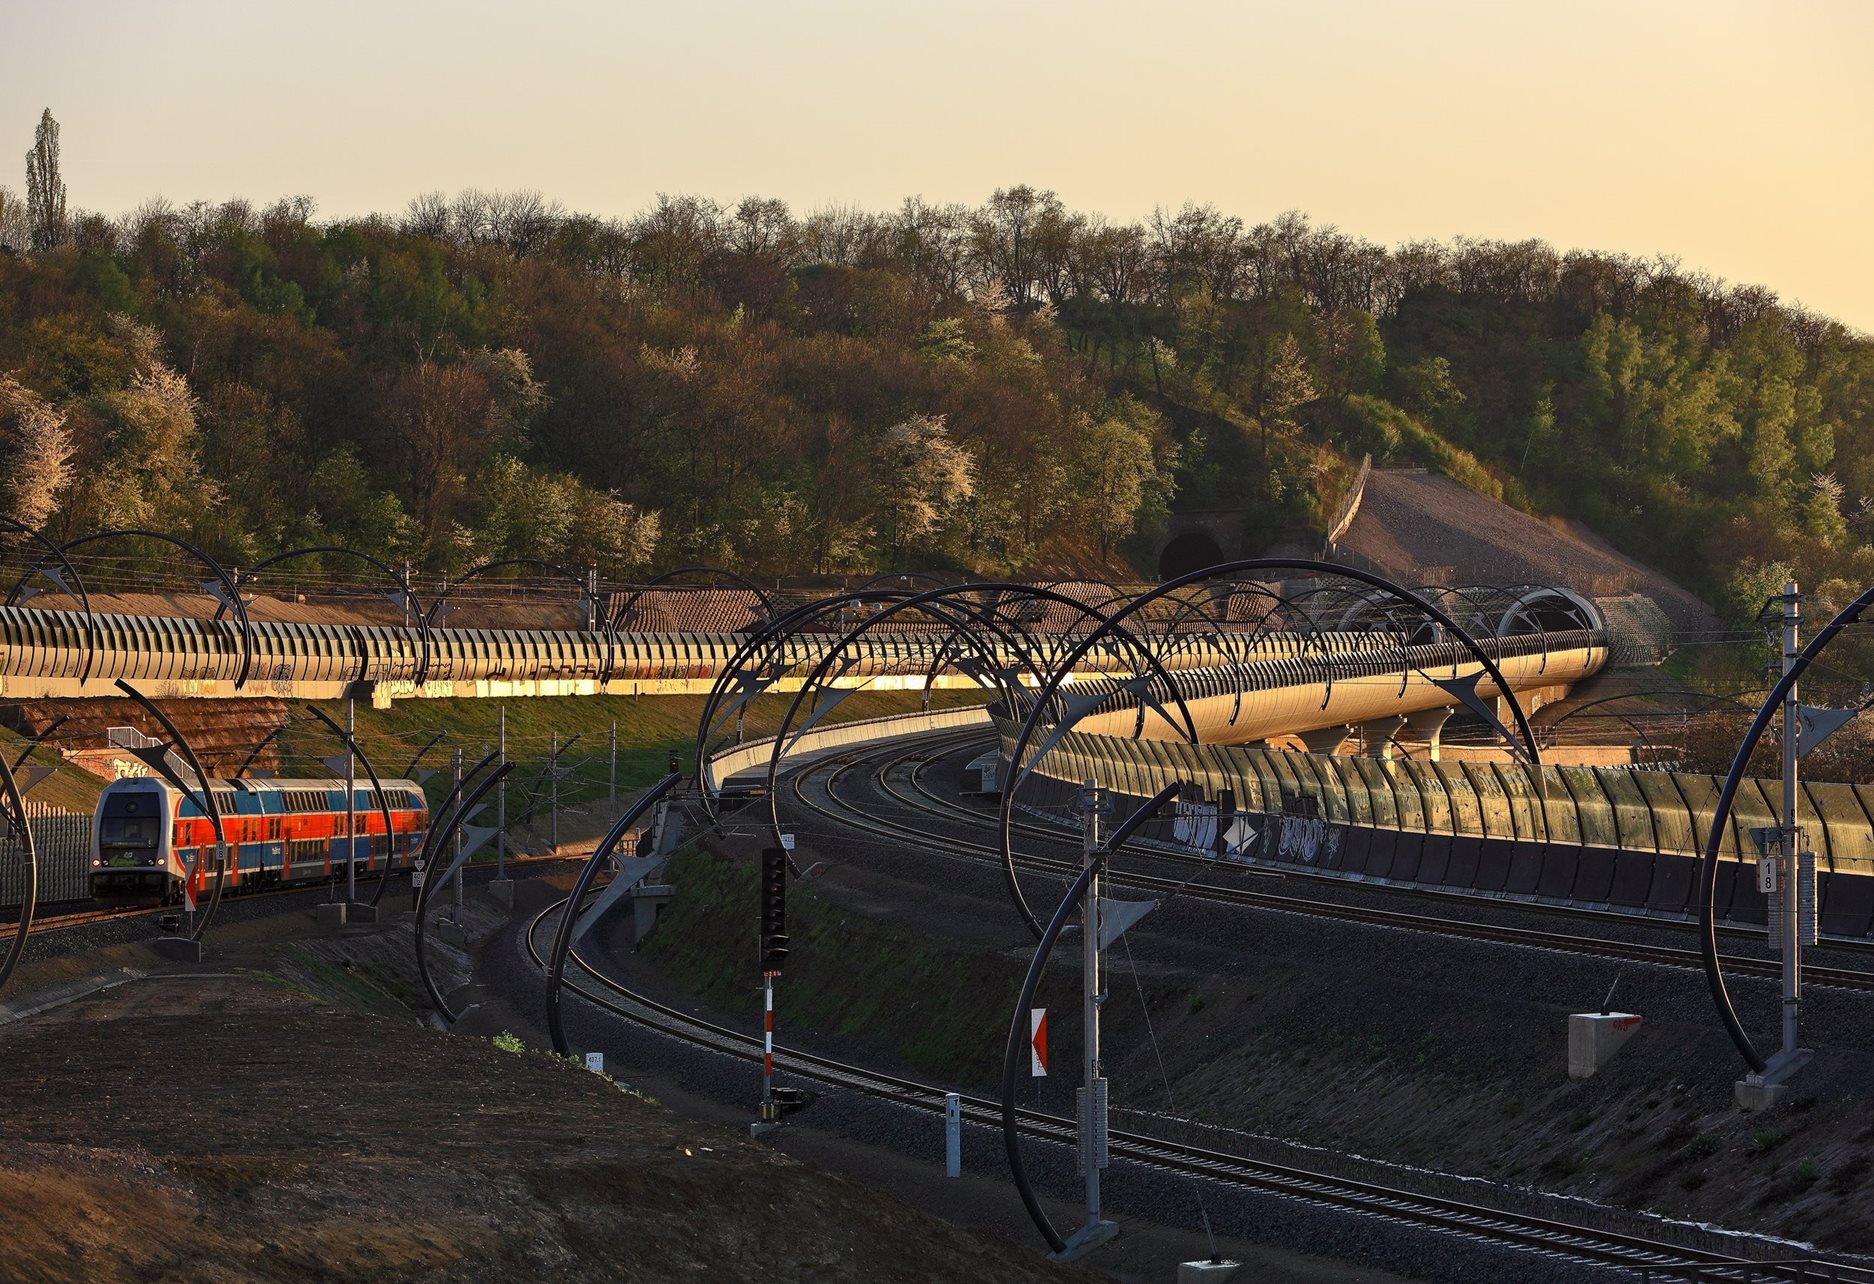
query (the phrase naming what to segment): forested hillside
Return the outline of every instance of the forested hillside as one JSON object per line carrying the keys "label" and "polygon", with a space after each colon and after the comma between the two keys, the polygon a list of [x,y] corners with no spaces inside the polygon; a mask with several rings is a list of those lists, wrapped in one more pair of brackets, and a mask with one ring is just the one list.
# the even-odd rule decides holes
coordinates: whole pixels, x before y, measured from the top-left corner
{"label": "forested hillside", "polygon": [[625,576],[650,565],[707,562],[768,574],[940,565],[986,572],[1146,563],[1154,530],[1169,507],[1253,508],[1269,535],[1316,525],[1362,452],[1381,464],[1425,463],[1512,504],[1571,514],[1713,597],[1754,606],[1785,563],[1815,587],[1874,581],[1874,343],[1828,320],[1780,306],[1770,292],[1695,278],[1669,260],[1558,252],[1537,241],[1373,246],[1290,214],[1257,226],[1205,206],[1163,211],[1144,225],[1115,224],[1018,185],[971,209],[909,200],[890,212],[835,208],[797,215],[777,200],[674,196],[624,220],[569,212],[532,193],[428,195],[382,217],[320,222],[309,199],[174,206],[157,199],[118,219],[68,212],[43,123],[26,199],[0,192],[0,507],[61,533],[132,523],[188,532],[237,563],[295,544],[332,541],[392,550],[436,571],[492,556],[536,555]]}

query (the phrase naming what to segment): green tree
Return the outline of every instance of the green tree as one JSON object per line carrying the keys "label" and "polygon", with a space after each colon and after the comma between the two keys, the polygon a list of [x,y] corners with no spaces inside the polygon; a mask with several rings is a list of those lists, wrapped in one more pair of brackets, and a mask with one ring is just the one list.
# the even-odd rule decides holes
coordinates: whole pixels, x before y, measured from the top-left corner
{"label": "green tree", "polygon": [[1300,428],[1296,412],[1317,397],[1318,393],[1299,341],[1293,334],[1284,333],[1280,336],[1271,350],[1266,371],[1258,381],[1256,400],[1256,417],[1259,428],[1261,448],[1260,461],[1267,464],[1272,436],[1288,438]]}
{"label": "green tree", "polygon": [[326,532],[337,542],[388,558],[414,555],[421,550],[421,531],[393,491],[374,489],[372,475],[356,451],[348,445],[335,449],[319,461],[309,476],[309,490],[316,504],[307,521],[313,532]]}
{"label": "green tree", "polygon": [[1083,416],[1074,435],[1073,452],[1068,472],[1076,524],[1094,539],[1100,560],[1106,560],[1117,543],[1135,531],[1143,510],[1162,506],[1171,489],[1166,470],[1161,470],[1156,439],[1156,416],[1129,398],[1108,413],[1097,417]]}

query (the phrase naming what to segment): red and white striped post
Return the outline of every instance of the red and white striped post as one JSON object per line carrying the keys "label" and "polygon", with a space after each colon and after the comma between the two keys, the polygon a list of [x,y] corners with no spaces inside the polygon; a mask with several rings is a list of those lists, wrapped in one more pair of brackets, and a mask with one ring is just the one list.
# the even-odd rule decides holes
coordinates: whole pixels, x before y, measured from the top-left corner
{"label": "red and white striped post", "polygon": [[[779,1127],[781,1120],[780,1104],[774,1096],[773,1068],[774,984],[781,971],[788,948],[785,921],[785,886],[787,870],[787,850],[778,847],[765,849],[761,856],[760,891],[759,959],[764,991],[763,1088],[757,1121],[752,1130],[756,1137],[765,1136]],[[791,846],[791,835],[784,840]]]}
{"label": "red and white striped post", "polygon": [[764,975],[764,1020],[763,1093],[760,1111],[760,1120],[765,1123],[775,1123],[779,1121],[779,1110],[773,1096],[774,975],[770,973]]}

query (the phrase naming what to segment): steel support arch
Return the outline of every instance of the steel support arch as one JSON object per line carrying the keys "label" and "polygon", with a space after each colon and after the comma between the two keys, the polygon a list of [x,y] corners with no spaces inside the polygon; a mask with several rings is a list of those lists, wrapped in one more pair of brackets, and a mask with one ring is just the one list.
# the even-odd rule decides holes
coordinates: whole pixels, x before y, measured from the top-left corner
{"label": "steel support arch", "polygon": [[[69,582],[63,586],[81,608],[85,655],[80,681],[85,682],[90,679],[95,659],[95,633],[96,625],[87,590],[75,566],[61,548],[40,531],[6,515],[0,515],[0,530],[26,535],[39,544],[60,563]],[[43,554],[14,585],[4,602],[9,608],[18,605],[18,597],[28,579],[44,566]]]}
{"label": "steel support arch", "polygon": [[[805,695],[819,685],[833,659],[857,638],[900,611],[908,609],[928,609],[937,601],[986,586],[968,585],[936,590],[905,599],[876,613],[847,633],[817,664],[790,705],[774,741],[767,778],[771,825],[779,843],[781,828],[776,787],[780,761],[787,749],[786,735]],[[1172,698],[1176,701],[1192,743],[1199,742],[1196,729],[1180,685],[1162,665],[1149,647],[1107,617],[1089,636],[1093,639],[1110,630],[1144,658],[1149,675],[1164,683]],[[1029,713],[1030,724],[1058,688],[1066,669],[1058,667],[1045,677],[1035,669],[1041,687]],[[1084,656],[1091,646],[1084,643],[1066,667]],[[1092,609],[1076,603],[1077,608],[1092,614]],[[1018,586],[996,584],[995,588],[1013,588]],[[1011,718],[1017,712],[1010,701]],[[1049,601],[1064,596],[1050,594]]]}
{"label": "steel support arch", "polygon": [[[1770,690],[1739,747],[1719,795],[1707,841],[1701,855],[1698,890],[1700,950],[1708,982],[1721,1022],[1752,1073],[1762,1074],[1768,1065],[1742,1026],[1726,984],[1717,945],[1715,906],[1716,875],[1723,839],[1738,789],[1757,745],[1788,694],[1814,660],[1874,602],[1874,587],[1870,587],[1845,607],[1810,639]],[[1783,825],[1791,824],[1791,817],[1782,817]]]}
{"label": "steel support arch", "polygon": [[1055,670],[1024,723],[1009,758],[1010,781],[1001,793],[998,812],[999,837],[1007,886],[1019,914],[1037,939],[1044,929],[1027,904],[1019,886],[1012,847],[1012,810],[1016,791],[1028,773],[1021,761],[1038,725],[1039,716],[1057,694],[1065,676],[1108,631],[1118,626],[1127,616],[1177,588],[1200,580],[1266,570],[1293,570],[1315,575],[1337,575],[1367,584],[1419,609],[1455,634],[1509,702],[1527,754],[1540,775],[1540,751],[1521,704],[1499,668],[1471,634],[1438,607],[1421,596],[1378,575],[1350,567],[1308,559],[1262,558],[1225,563],[1194,571],[1158,586],[1113,614],[1076,646],[1071,654]]}
{"label": "steel support arch", "polygon": [[610,858],[627,831],[682,780],[681,772],[669,774],[653,785],[617,821],[582,869],[566,902],[549,959],[545,992],[545,1004],[550,1035],[555,1052],[562,1056],[570,1054],[562,1019],[561,992],[565,963],[570,953],[574,928],[585,898],[598,872]]}
{"label": "steel support arch", "polygon": [[[262,572],[282,563],[305,556],[344,555],[362,560],[377,568],[390,578],[399,591],[404,605],[414,622],[418,635],[419,652],[413,676],[427,672],[430,659],[430,630],[425,612],[407,577],[376,556],[347,546],[321,545],[292,549],[269,557],[240,572],[235,581],[237,589],[242,584],[253,583]],[[362,668],[368,657],[361,656],[360,680],[363,680]],[[223,606],[218,608],[214,618],[220,618]]]}
{"label": "steel support arch", "polygon": [[1172,781],[1139,807],[1095,852],[1071,884],[1047,926],[1039,933],[1038,942],[1016,1004],[1007,1037],[1001,1080],[1001,1109],[1005,1150],[1017,1189],[1027,1211],[1054,1253],[1064,1250],[1066,1243],[1053,1226],[1032,1187],[1020,1152],[1015,1093],[1020,1050],[1027,1037],[1026,1017],[1048,959],[1074,907],[1085,898],[1092,879],[1102,871],[1111,856],[1129,840],[1134,832],[1163,806],[1181,793],[1184,781]]}
{"label": "steel support arch", "polygon": [[[505,762],[479,781],[464,799],[461,787],[454,789],[445,804],[456,803],[444,827],[440,829],[433,825],[426,837],[423,854],[428,857],[445,850],[467,818],[479,805],[482,798],[514,768],[514,764]],[[435,889],[446,878],[429,876],[434,872],[435,859],[427,857],[423,862],[425,881],[417,900],[414,934],[414,948],[420,977],[434,1007],[447,1024],[452,1024],[459,1018],[443,997],[430,971],[425,948],[428,904]],[[479,773],[495,761],[498,754],[492,752],[462,779],[464,787]]]}
{"label": "steel support arch", "polygon": [[[254,640],[252,626],[235,582],[220,563],[194,544],[170,534],[139,528],[123,528],[102,531],[77,537],[57,546],[58,558],[70,567],[69,552],[86,545],[112,538],[143,538],[167,543],[186,552],[207,567],[223,590],[218,596],[223,607],[232,607],[240,627],[240,660],[234,684],[234,690],[244,689],[250,672]],[[7,605],[13,605],[27,581],[44,568],[46,559],[43,553],[13,585],[7,597]],[[213,620],[218,620],[222,608],[218,608]],[[89,614],[88,598],[85,608]]]}
{"label": "steel support arch", "polygon": [[[391,814],[381,781],[368,757],[354,735],[350,735],[332,718],[313,704],[304,706],[339,738],[340,742],[355,756],[363,767],[371,784],[386,831],[386,860],[375,890],[368,904],[375,908],[380,904],[393,872],[396,858],[396,836]],[[367,868],[369,857],[369,842],[367,834]],[[355,861],[355,847],[350,857]],[[348,834],[348,847],[353,839]]]}
{"label": "steel support arch", "polygon": [[[218,855],[215,883],[207,909],[193,926],[188,939],[199,942],[218,910],[227,878],[227,858],[238,861],[238,854],[227,843],[224,824],[211,782],[192,746],[161,709],[125,680],[119,678],[114,685],[153,717],[169,737],[171,746],[180,748],[196,780],[200,795],[196,805],[210,821],[215,835]],[[203,883],[202,860],[198,857],[187,881],[196,885],[190,892],[191,901]],[[164,767],[160,772],[185,794],[195,793]]]}
{"label": "steel support arch", "polygon": [[0,754],[0,806],[5,807],[0,816],[6,827],[15,831],[22,858],[22,895],[20,913],[14,936],[0,962],[0,990],[1,992],[22,955],[33,925],[38,891],[38,861],[36,844],[14,770],[4,754]]}
{"label": "steel support arch", "polygon": [[[816,616],[863,600],[856,594],[843,593],[792,607],[782,615],[764,623],[760,629],[747,636],[727,663],[719,669],[704,703],[699,719],[696,747],[698,770],[706,759],[709,737],[719,725],[714,715],[729,687],[759,652],[767,653],[755,671],[758,675],[771,666],[788,641],[802,634],[804,624]],[[756,684],[764,691],[778,676],[764,683],[757,675]]]}
{"label": "steel support arch", "polygon": [[[972,645],[993,674],[999,669],[995,657],[970,630],[970,623],[990,629],[1006,647],[1010,642],[1000,626],[968,611],[956,619],[943,614],[952,606],[945,599],[980,586],[970,585],[937,589],[890,603],[847,632],[815,665],[790,703],[774,738],[767,773],[767,789],[771,828],[779,844],[782,831],[776,787],[780,762],[790,746],[787,737],[802,702],[810,692],[816,693],[826,678],[828,667],[845,649],[876,626],[905,609],[917,609],[936,615],[952,628],[945,644],[959,638]],[[1038,681],[1043,675],[1037,662],[1018,652]],[[1014,694],[1004,690],[1004,697],[1014,706]]]}

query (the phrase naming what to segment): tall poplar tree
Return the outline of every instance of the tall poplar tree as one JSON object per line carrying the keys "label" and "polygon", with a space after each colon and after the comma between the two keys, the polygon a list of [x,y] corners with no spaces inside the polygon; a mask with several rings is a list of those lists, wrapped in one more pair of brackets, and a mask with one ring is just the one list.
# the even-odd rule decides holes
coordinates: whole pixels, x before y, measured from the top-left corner
{"label": "tall poplar tree", "polygon": [[27,154],[27,197],[30,246],[35,251],[49,250],[62,243],[66,234],[66,191],[59,165],[59,125],[46,108],[37,127],[33,147]]}

